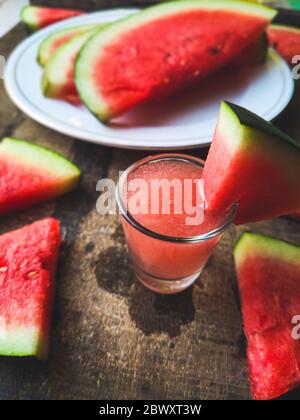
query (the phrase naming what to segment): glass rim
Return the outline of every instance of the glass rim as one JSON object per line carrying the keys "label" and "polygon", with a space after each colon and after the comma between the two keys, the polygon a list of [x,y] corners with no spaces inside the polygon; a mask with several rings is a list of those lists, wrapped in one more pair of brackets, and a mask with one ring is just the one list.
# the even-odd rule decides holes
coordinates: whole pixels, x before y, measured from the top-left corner
{"label": "glass rim", "polygon": [[173,153],[164,153],[156,155],[152,155],[139,160],[128,167],[122,174],[118,182],[116,190],[116,200],[122,217],[133,227],[146,235],[165,242],[182,243],[197,243],[211,239],[222,234],[233,221],[236,215],[237,209],[237,204],[233,204],[224,214],[225,221],[214,229],[199,235],[187,237],[180,237],[161,234],[147,228],[137,221],[131,213],[125,207],[123,199],[123,189],[124,183],[130,173],[132,173],[140,167],[149,163],[164,160],[179,160],[194,163],[203,168],[205,163],[205,161],[197,157],[185,154]]}

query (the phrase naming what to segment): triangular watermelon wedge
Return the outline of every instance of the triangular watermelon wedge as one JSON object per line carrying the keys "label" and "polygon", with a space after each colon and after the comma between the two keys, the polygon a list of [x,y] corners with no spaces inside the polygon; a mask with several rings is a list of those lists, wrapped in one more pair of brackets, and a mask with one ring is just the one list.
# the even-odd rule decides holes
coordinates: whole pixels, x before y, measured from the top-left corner
{"label": "triangular watermelon wedge", "polygon": [[21,16],[23,22],[30,31],[35,31],[55,23],[63,20],[84,14],[84,12],[78,10],[68,9],[64,9],[50,8],[34,6],[26,6],[22,9]]}
{"label": "triangular watermelon wedge", "polygon": [[31,143],[26,141],[12,138],[8,138],[3,140],[0,146],[0,215],[2,215],[29,207],[41,202],[61,195],[75,188],[80,178],[80,171],[78,167],[66,159],[61,155],[43,147]]}
{"label": "triangular watermelon wedge", "polygon": [[296,61],[294,63],[292,57],[300,55],[300,29],[298,28],[282,25],[270,25],[267,31],[269,41],[271,46],[273,46],[282,56],[289,63],[291,67],[298,63],[299,61],[296,57]]}
{"label": "triangular watermelon wedge", "polygon": [[13,356],[34,356],[45,361],[48,355],[50,325],[52,304],[54,292],[54,280],[60,245],[60,230],[58,221],[52,218],[48,218],[18,230],[0,236],[0,355]]}
{"label": "triangular watermelon wedge", "polygon": [[275,10],[265,6],[249,2],[226,0],[178,0],[150,7],[117,22],[95,35],[85,44],[78,57],[75,74],[76,84],[82,101],[101,121],[107,121],[146,102],[163,98],[224,68],[230,60],[255,41],[263,32],[276,14]]}
{"label": "triangular watermelon wedge", "polygon": [[223,211],[235,203],[239,204],[235,223],[239,224],[269,219],[298,211],[300,207],[300,145],[288,136],[263,119],[241,107],[224,101],[221,106],[216,130],[203,173],[204,185],[208,211]]}
{"label": "triangular watermelon wedge", "polygon": [[249,233],[242,236],[235,249],[234,254],[240,292],[245,332],[248,342],[248,360],[251,388],[254,399],[267,400],[275,398],[300,385],[300,341],[297,337],[299,328],[295,322],[295,317],[300,315],[300,247],[270,237]]}

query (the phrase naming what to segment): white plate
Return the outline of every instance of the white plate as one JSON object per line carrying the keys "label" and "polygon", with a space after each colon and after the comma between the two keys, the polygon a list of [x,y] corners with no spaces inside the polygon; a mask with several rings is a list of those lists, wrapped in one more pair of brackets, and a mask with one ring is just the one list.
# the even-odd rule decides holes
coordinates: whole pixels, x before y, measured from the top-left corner
{"label": "white plate", "polygon": [[161,102],[140,107],[116,120],[110,126],[105,126],[83,107],[76,107],[60,101],[44,98],[41,92],[41,82],[42,70],[36,62],[37,53],[40,42],[53,31],[80,24],[106,22],[119,19],[137,11],[137,9],[120,9],[95,13],[70,19],[40,31],[21,43],[11,55],[7,64],[5,82],[7,91],[16,105],[33,119],[46,126],[65,134],[79,139],[93,142],[103,145],[125,148],[148,149],[177,149],[204,146],[210,143],[214,131],[220,100],[224,99],[248,108],[268,120],[273,119],[285,108],[292,96],[294,85],[290,69],[284,61],[271,49],[265,66],[252,67],[250,71],[224,72],[204,81],[197,87]]}

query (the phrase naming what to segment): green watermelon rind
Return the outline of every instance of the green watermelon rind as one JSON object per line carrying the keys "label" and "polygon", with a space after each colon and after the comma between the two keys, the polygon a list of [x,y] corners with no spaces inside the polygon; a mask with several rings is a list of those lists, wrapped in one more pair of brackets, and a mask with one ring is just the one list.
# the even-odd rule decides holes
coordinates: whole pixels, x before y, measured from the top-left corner
{"label": "green watermelon rind", "polygon": [[60,154],[42,146],[34,144],[28,141],[14,138],[5,138],[0,144],[0,153],[7,155],[21,164],[25,164],[33,168],[41,169],[53,175],[58,179],[63,179],[63,189],[59,192],[62,194],[75,188],[79,181],[81,176],[81,172],[78,166],[73,163]]}
{"label": "green watermelon rind", "polygon": [[21,11],[21,19],[22,21],[31,32],[35,31],[40,28],[36,17],[36,12],[38,9],[38,7],[30,6],[31,5],[27,5],[23,7]]}
{"label": "green watermelon rind", "polygon": [[278,24],[273,24],[269,26],[269,29],[273,29],[285,31],[290,32],[294,32],[300,34],[300,28],[295,27],[286,25]]}
{"label": "green watermelon rind", "polygon": [[69,68],[70,57],[74,55],[74,50],[79,52],[85,42],[100,28],[104,28],[107,24],[97,25],[97,28],[93,24],[93,29],[75,36],[71,39],[59,47],[48,62],[45,69],[42,79],[42,91],[44,96],[52,98],[58,98],[61,90],[63,86],[67,81],[68,71],[70,69],[65,67],[68,66]]}
{"label": "green watermelon rind", "polygon": [[50,50],[53,43],[62,36],[67,35],[70,33],[75,32],[74,36],[70,40],[84,32],[88,31],[96,25],[90,24],[88,25],[82,25],[56,31],[47,36],[41,43],[39,47],[38,52],[37,60],[39,64],[43,67],[46,65],[50,58],[49,50]]}
{"label": "green watermelon rind", "polygon": [[234,255],[236,266],[237,268],[242,265],[249,255],[253,255],[258,258],[263,257],[268,257],[280,260],[284,260],[288,263],[300,265],[300,247],[295,244],[272,237],[260,234],[249,232],[245,232],[238,241],[234,249]]}
{"label": "green watermelon rind", "polygon": [[[272,123],[265,120],[259,116],[246,109],[234,104],[227,101],[222,101],[220,114],[226,113],[229,117],[231,121],[231,125],[236,123],[236,126],[243,126],[247,132],[252,128],[269,135],[273,137],[276,137],[281,139],[300,149],[300,143],[296,141],[273,125]],[[224,116],[224,124],[229,121],[226,116]],[[253,136],[247,136],[250,138]],[[230,137],[228,141],[231,141]],[[234,129],[237,130],[237,128]]]}
{"label": "green watermelon rind", "polygon": [[190,10],[201,10],[205,9],[212,10],[216,9],[225,10],[231,10],[256,16],[262,16],[271,21],[276,14],[276,11],[270,7],[259,4],[236,1],[218,0],[179,0],[171,2],[165,3],[150,7],[121,20],[100,32],[95,34],[86,44],[79,54],[76,64],[75,73],[75,78],[77,89],[82,100],[91,112],[95,114],[101,121],[105,122],[111,118],[113,114],[108,104],[95,85],[92,80],[91,74],[94,67],[93,62],[101,56],[101,51],[104,51],[107,45],[115,40],[123,34],[155,19],[160,17],[164,17],[175,13],[186,12]]}

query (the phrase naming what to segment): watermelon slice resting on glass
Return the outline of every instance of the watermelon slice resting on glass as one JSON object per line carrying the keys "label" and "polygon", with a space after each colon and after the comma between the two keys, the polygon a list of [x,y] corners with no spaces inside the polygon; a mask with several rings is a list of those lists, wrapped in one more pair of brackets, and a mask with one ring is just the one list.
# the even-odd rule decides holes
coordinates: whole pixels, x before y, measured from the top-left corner
{"label": "watermelon slice resting on glass", "polygon": [[205,194],[207,203],[207,211],[224,211],[234,203],[238,204],[237,215],[235,219],[236,224],[247,223],[275,218],[284,215],[298,212],[300,204],[300,144],[257,115],[241,107],[224,101],[221,106],[216,130],[204,169],[203,173]]}

